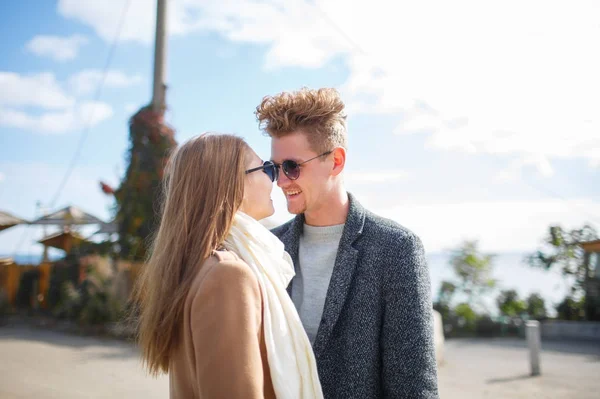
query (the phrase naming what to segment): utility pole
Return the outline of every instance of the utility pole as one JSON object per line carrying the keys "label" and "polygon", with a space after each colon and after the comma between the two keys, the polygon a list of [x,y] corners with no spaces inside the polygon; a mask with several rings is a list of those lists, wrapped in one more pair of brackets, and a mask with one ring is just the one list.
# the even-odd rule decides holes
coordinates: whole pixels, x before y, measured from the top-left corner
{"label": "utility pole", "polygon": [[166,80],[167,14],[168,0],[156,0],[156,26],[153,85],[151,102],[133,115],[129,124],[129,134],[131,145],[129,152],[129,164],[120,186],[115,194],[118,204],[116,219],[119,226],[119,243],[121,255],[124,259],[141,260],[146,259],[147,246],[145,245],[158,225],[159,218],[155,211],[160,202],[161,189],[157,182],[161,181],[164,168],[164,160],[168,158],[170,152],[177,144],[174,138],[175,131],[164,122],[166,103]]}
{"label": "utility pole", "polygon": [[165,81],[166,77],[166,54],[167,32],[166,22],[167,0],[157,0],[157,9],[156,24],[155,43],[154,66],[153,92],[152,103],[152,110],[155,112],[163,112],[166,108],[166,85]]}

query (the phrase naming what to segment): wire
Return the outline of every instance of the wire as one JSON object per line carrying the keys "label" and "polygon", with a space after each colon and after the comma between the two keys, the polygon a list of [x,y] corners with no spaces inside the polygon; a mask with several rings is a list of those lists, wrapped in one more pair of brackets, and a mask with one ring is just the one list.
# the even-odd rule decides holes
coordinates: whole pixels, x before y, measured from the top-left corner
{"label": "wire", "polygon": [[316,2],[311,3],[314,8],[318,11],[322,18],[331,26],[356,50],[363,55],[367,56],[368,54],[343,30],[339,26]]}
{"label": "wire", "polygon": [[523,176],[522,181],[529,186],[534,189],[540,192],[553,197],[562,201],[568,206],[575,210],[579,211],[580,215],[584,215],[590,219],[589,221],[600,226],[600,218],[596,215],[590,213],[586,210],[584,210],[582,206],[575,204],[570,200],[553,191],[541,186],[534,184]]}
{"label": "wire", "polygon": [[102,74],[102,79],[98,87],[94,100],[94,105],[90,113],[86,124],[83,130],[75,152],[64,176],[57,190],[50,203],[50,208],[54,208],[54,207],[71,175],[72,172],[79,158],[85,142],[90,132],[92,122],[96,108],[95,106],[100,99],[103,89],[107,74],[113,58],[118,40],[120,36],[126,18],[127,12],[132,0],[128,0],[123,9],[121,15],[116,34],[111,45]]}
{"label": "wire", "polygon": [[23,233],[17,243],[13,252],[13,260],[17,258],[16,257],[18,254],[18,252],[22,246],[24,242],[27,235],[27,234],[30,230],[31,225],[27,225],[23,230]]}

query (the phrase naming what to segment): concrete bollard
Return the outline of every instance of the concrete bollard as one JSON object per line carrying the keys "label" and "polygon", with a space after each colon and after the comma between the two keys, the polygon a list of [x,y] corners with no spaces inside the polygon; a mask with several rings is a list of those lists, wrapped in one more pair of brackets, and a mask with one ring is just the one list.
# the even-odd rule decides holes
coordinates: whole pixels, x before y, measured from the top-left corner
{"label": "concrete bollard", "polygon": [[531,376],[537,376],[541,374],[540,367],[541,336],[540,325],[539,321],[532,320],[534,321],[526,321],[526,337],[528,345],[529,351],[529,355],[531,371]]}
{"label": "concrete bollard", "polygon": [[435,346],[436,360],[438,367],[442,366],[444,354],[444,340],[445,342],[444,334],[443,321],[440,313],[433,309],[434,323],[434,342]]}

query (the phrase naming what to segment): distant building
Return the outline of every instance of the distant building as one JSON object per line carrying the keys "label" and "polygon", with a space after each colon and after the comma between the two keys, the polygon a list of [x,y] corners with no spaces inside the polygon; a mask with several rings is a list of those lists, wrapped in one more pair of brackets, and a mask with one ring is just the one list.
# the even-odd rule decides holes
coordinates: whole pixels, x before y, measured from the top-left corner
{"label": "distant building", "polygon": [[585,252],[584,259],[585,268],[586,272],[585,277],[585,312],[586,320],[591,320],[600,321],[600,239],[592,241],[586,242],[580,244]]}

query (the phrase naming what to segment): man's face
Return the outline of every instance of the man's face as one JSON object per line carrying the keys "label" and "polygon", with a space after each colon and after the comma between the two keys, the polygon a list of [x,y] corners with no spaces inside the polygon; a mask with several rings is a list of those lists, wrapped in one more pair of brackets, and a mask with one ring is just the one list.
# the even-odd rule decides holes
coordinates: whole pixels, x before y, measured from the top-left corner
{"label": "man's face", "polygon": [[[289,179],[281,169],[277,183],[285,195],[287,203],[288,212],[295,214],[301,214],[319,208],[325,197],[323,195],[326,189],[331,170],[331,162],[323,162],[327,158],[323,156],[312,160],[299,166],[300,170],[299,177],[295,180]],[[272,138],[271,160],[280,165],[286,160],[292,160],[299,164],[320,155],[311,149],[305,134],[301,132],[295,132],[279,138]]]}

